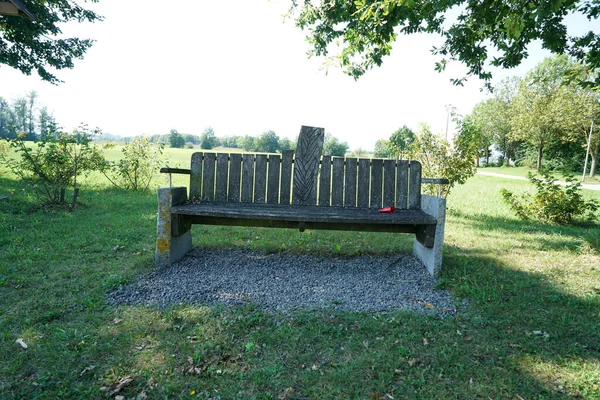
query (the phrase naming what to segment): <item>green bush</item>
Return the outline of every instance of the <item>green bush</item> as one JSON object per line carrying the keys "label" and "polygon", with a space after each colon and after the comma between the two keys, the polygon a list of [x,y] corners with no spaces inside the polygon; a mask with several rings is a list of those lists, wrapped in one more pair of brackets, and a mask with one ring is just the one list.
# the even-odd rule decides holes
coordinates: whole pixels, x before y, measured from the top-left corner
{"label": "green bush", "polygon": [[163,162],[161,158],[164,146],[161,144],[155,145],[150,142],[150,138],[144,137],[137,137],[124,145],[122,149],[122,157],[119,161],[110,163],[106,161],[103,171],[104,174],[113,185],[119,188],[131,190],[147,190],[152,182],[157,176],[157,172]]}
{"label": "green bush", "polygon": [[500,190],[504,200],[520,219],[524,220],[535,219],[548,223],[565,224],[571,224],[580,219],[591,221],[598,219],[596,213],[600,205],[596,200],[584,201],[580,189],[581,183],[571,176],[566,178],[567,184],[564,188],[555,183],[556,179],[547,172],[542,172],[542,180],[529,173],[528,178],[536,186],[536,194],[532,195],[528,193],[518,196],[505,189]]}
{"label": "green bush", "polygon": [[69,187],[73,187],[73,198],[70,205],[75,206],[78,190],[77,178],[82,175],[102,168],[104,160],[101,150],[96,146],[91,144],[92,139],[100,130],[90,131],[86,125],[81,125],[76,131],[71,134],[55,131],[48,135],[40,142],[34,145],[24,140],[25,135],[19,135],[14,139],[10,140],[10,145],[19,157],[11,159],[6,151],[0,151],[0,159],[10,170],[30,187],[37,198],[41,200],[44,205],[56,205],[65,204],[65,190]]}

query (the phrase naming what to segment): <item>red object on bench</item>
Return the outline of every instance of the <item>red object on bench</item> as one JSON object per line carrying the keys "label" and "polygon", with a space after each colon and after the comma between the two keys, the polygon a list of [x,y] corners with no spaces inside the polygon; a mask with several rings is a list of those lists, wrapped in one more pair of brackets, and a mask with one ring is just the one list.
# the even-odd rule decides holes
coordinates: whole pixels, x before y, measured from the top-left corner
{"label": "red object on bench", "polygon": [[379,209],[378,212],[383,213],[394,213],[396,210],[397,209],[393,206],[389,206],[391,207],[387,207]]}

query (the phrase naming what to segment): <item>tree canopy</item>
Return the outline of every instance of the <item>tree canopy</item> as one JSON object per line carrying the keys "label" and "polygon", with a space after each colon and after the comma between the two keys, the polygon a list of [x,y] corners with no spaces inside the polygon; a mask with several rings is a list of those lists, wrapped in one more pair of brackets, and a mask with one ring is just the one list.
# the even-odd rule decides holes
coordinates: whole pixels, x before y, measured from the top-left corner
{"label": "tree canopy", "polygon": [[[590,0],[576,1],[571,0],[549,1],[512,0],[505,1],[487,0],[476,1],[458,0],[425,1],[405,0],[357,0],[351,1],[335,0],[314,2],[309,0],[293,0],[290,15],[296,20],[296,25],[307,32],[308,40],[312,47],[310,55],[328,56],[333,60],[337,60],[345,73],[357,78],[374,66],[380,66],[385,56],[389,55],[394,41],[399,34],[432,33],[442,35],[443,44],[431,50],[441,58],[436,64],[436,70],[443,70],[448,61],[460,61],[468,68],[467,75],[476,76],[484,80],[488,86],[491,78],[489,66],[509,68],[519,65],[528,54],[527,50],[532,41],[540,39],[543,47],[557,54],[566,54],[583,63],[592,71],[600,66],[599,34],[591,31],[581,36],[569,36],[565,23],[565,17],[570,14],[580,14],[591,20],[597,19],[600,14],[600,2]],[[452,81],[460,86],[466,78],[459,77]],[[595,76],[595,85],[600,85],[600,77]]]}
{"label": "tree canopy", "polygon": [[[64,23],[73,22],[94,22],[103,19],[99,15],[83,7],[74,1],[54,0],[39,1],[25,0],[23,2],[31,13],[35,16],[35,20],[17,16],[0,15],[0,63],[7,65],[29,75],[35,70],[42,79],[55,84],[61,82],[57,77],[54,70],[73,68],[75,59],[82,59],[86,51],[91,47],[93,40],[76,38],[63,38],[61,28]],[[84,2],[94,3],[98,0],[84,0]]]}

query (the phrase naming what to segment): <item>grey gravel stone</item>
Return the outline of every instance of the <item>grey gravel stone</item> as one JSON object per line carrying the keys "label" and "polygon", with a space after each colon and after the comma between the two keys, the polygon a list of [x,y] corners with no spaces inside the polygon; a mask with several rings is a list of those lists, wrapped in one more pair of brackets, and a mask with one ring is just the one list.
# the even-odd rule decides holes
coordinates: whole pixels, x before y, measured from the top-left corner
{"label": "grey gravel stone", "polygon": [[247,302],[258,303],[267,311],[288,312],[301,308],[330,308],[348,311],[387,311],[403,309],[442,315],[456,314],[455,300],[447,291],[436,288],[435,282],[425,269],[412,255],[368,256],[329,258],[315,255],[279,254],[260,254],[245,250],[233,249],[195,249],[179,262],[167,267],[160,268],[135,283],[109,294],[109,301],[114,304],[133,304],[157,306],[163,308],[178,304],[209,305],[224,304],[228,306],[240,305]]}

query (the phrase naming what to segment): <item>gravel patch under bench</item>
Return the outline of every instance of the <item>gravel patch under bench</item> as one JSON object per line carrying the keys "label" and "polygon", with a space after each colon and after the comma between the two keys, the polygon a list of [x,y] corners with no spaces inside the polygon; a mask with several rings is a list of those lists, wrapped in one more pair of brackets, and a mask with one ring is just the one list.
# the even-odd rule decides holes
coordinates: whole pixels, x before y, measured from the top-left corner
{"label": "gravel patch under bench", "polygon": [[369,256],[330,258],[314,255],[301,255],[288,253],[272,254],[261,254],[246,250],[232,249],[195,249],[182,260],[170,266],[161,268],[143,277],[137,282],[122,288],[110,294],[109,301],[114,304],[133,304],[157,306],[163,308],[178,304],[207,305],[223,304],[233,306],[250,302],[259,304],[267,311],[287,312],[301,308],[330,308],[348,311],[385,311],[408,309],[426,313],[445,315],[456,313],[455,300],[446,290],[436,288],[435,282],[422,265],[411,255]]}

